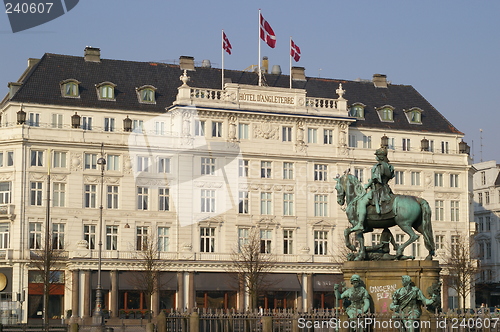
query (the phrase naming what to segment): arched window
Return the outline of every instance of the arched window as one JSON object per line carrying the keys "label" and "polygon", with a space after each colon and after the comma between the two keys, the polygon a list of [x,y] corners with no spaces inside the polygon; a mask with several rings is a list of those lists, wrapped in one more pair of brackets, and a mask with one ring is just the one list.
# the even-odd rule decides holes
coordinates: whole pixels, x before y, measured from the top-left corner
{"label": "arched window", "polygon": [[378,113],[381,121],[386,122],[392,122],[394,121],[393,116],[394,107],[387,105],[378,109]]}
{"label": "arched window", "polygon": [[418,108],[411,108],[410,110],[406,111],[405,112],[407,116],[409,122],[415,124],[421,124],[422,122],[422,110]]}
{"label": "arched window", "polygon": [[350,116],[360,119],[364,119],[364,111],[365,105],[364,105],[360,103],[356,103],[351,106],[349,114],[350,114]]}
{"label": "arched window", "polygon": [[68,80],[63,81],[59,84],[61,84],[61,92],[63,97],[74,98],[79,98],[79,86],[80,82],[76,80],[72,79],[68,79]]}
{"label": "arched window", "polygon": [[116,85],[114,83],[108,82],[104,82],[102,83],[101,83],[96,86],[98,95],[99,100],[115,100],[115,89]]}
{"label": "arched window", "polygon": [[150,85],[146,85],[135,89],[136,90],[139,102],[142,103],[148,103],[153,104],[156,102],[155,98],[155,94],[156,88]]}

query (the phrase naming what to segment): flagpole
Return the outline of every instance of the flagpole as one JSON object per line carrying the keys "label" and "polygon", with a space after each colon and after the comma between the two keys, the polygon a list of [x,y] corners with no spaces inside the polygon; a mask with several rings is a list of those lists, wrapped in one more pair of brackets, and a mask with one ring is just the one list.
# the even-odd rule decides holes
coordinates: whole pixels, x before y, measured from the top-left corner
{"label": "flagpole", "polygon": [[290,36],[289,50],[290,70],[290,76],[289,74],[290,80],[290,90],[292,87],[292,51],[291,53],[292,47],[292,37]]}
{"label": "flagpole", "polygon": [[222,62],[222,75],[221,80],[222,90],[224,90],[224,50],[224,31],[222,28],[221,39],[221,44]]}
{"label": "flagpole", "polygon": [[260,87],[262,84],[262,76],[260,59],[261,57],[261,40],[260,36],[261,28],[261,9],[259,9],[258,28],[258,75],[259,79],[258,84]]}

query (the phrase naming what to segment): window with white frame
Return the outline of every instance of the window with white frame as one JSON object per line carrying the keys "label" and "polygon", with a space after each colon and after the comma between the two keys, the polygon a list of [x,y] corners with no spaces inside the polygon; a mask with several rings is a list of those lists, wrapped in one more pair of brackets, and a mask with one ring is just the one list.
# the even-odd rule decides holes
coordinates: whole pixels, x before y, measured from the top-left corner
{"label": "window with white frame", "polygon": [[271,253],[272,247],[272,231],[267,229],[261,229],[260,232],[260,252],[263,253]]}
{"label": "window with white frame", "polygon": [[272,213],[272,193],[270,192],[261,192],[260,199],[261,206],[260,211],[262,215],[271,215]]}
{"label": "window with white frame", "polygon": [[450,153],[449,152],[449,142],[445,141],[442,141],[441,144],[441,153],[446,154]]}
{"label": "window with white frame", "polygon": [[143,120],[133,120],[132,125],[132,131],[138,133],[142,133],[144,130],[144,124]]}
{"label": "window with white frame", "polygon": [[215,175],[216,158],[201,157],[201,174],[204,175]]}
{"label": "window with white frame", "polygon": [[404,172],[402,171],[395,171],[394,176],[395,174],[395,184],[398,185],[404,185]]}
{"label": "window with white frame", "polygon": [[248,245],[249,241],[249,235],[250,231],[249,228],[238,228],[238,251],[241,253],[242,248],[247,245]]}
{"label": "window with white frame", "polygon": [[489,192],[485,192],[485,203],[486,205],[490,204],[490,194]]}
{"label": "window with white frame", "polygon": [[402,141],[402,150],[405,151],[410,151],[411,148],[410,143],[410,139],[408,138],[403,138]]}
{"label": "window with white frame", "polygon": [[159,203],[158,207],[159,211],[170,211],[170,195],[169,188],[158,188],[158,193]]}
{"label": "window with white frame", "polygon": [[52,128],[62,128],[63,126],[63,115],[61,114],[52,114]]}
{"label": "window with white frame", "polygon": [[43,182],[33,181],[31,182],[30,183],[30,205],[35,206],[42,206],[42,192]]}
{"label": "window with white frame", "polygon": [[485,185],[486,183],[486,176],[485,171],[481,171],[480,174],[481,181],[481,185]]}
{"label": "window with white frame", "polygon": [[372,137],[370,136],[363,135],[363,148],[366,148],[371,149],[372,147]]}
{"label": "window with white frame", "polygon": [[239,191],[239,198],[238,213],[243,214],[248,214],[249,212],[249,195],[248,191]]}
{"label": "window with white frame", "polygon": [[119,187],[116,185],[107,185],[106,201],[106,205],[108,209],[118,209],[119,205],[118,206],[119,198]]}
{"label": "window with white frame", "polygon": [[27,121],[28,126],[39,127],[40,125],[40,113],[34,113],[30,112],[28,115],[28,123]]}
{"label": "window with white frame", "polygon": [[483,204],[483,193],[478,193],[478,202],[479,206],[482,206]]}
{"label": "window with white frame", "polygon": [[396,234],[395,239],[396,244],[399,246],[401,246],[405,241],[405,235],[403,234]]}
{"label": "window with white frame", "polygon": [[65,183],[60,183],[56,182],[54,183],[53,184],[53,197],[52,201],[54,207],[64,207],[65,205],[65,198],[66,188]]}
{"label": "window with white frame", "polygon": [[323,132],[323,143],[326,144],[333,144],[333,129],[324,129]]}
{"label": "window with white frame", "polygon": [[486,232],[490,232],[491,230],[491,217],[489,216],[485,216],[485,230]]}
{"label": "window with white frame", "polygon": [[436,235],[435,238],[435,243],[436,249],[444,249],[444,242],[445,236],[443,235]]}
{"label": "window with white frame", "polygon": [[205,125],[206,121],[204,120],[196,120],[194,121],[195,131],[195,136],[205,136]]}
{"label": "window with white frame", "polygon": [[308,143],[317,143],[317,129],[315,128],[308,128]]}
{"label": "window with white frame", "polygon": [[290,180],[294,178],[294,163],[290,162],[283,162],[283,179],[285,179]]}
{"label": "window with white frame", "polygon": [[460,244],[460,236],[458,235],[451,235],[451,253],[454,254],[459,252]]}
{"label": "window with white frame", "polygon": [[314,180],[317,181],[327,181],[327,165],[323,164],[314,164]]}
{"label": "window with white frame", "polygon": [[0,182],[0,204],[7,204],[11,203],[12,191],[12,184],[10,181],[6,181],[4,182]]}
{"label": "window with white frame", "polygon": [[315,230],[314,233],[314,254],[317,255],[327,255],[328,253],[328,231],[320,230]]}
{"label": "window with white frame", "polygon": [[136,250],[140,251],[144,251],[148,249],[148,227],[146,226],[137,226],[136,229]]}
{"label": "window with white frame", "polygon": [[148,210],[149,208],[149,189],[148,187],[138,186],[137,189],[137,209],[140,210]]}
{"label": "window with white frame", "polygon": [[444,201],[442,200],[436,200],[435,203],[435,210],[434,217],[436,221],[443,221],[444,219]]}
{"label": "window with white frame", "polygon": [[292,140],[292,127],[287,126],[283,126],[282,129],[282,141],[285,142],[291,142]]}
{"label": "window with white frame", "polygon": [[451,221],[459,221],[459,213],[460,215],[459,206],[459,201],[457,200],[451,200],[450,203],[450,209],[451,217]]}
{"label": "window with white frame", "polygon": [[478,221],[477,224],[478,228],[478,232],[483,232],[484,230],[484,217],[478,217]]}
{"label": "window with white frame", "polygon": [[420,256],[420,247],[421,249],[420,241],[419,243],[417,239],[417,241],[412,243],[412,256],[416,257]]}
{"label": "window with white frame", "polygon": [[43,159],[44,151],[36,150],[31,150],[31,153],[30,166],[43,166]]}
{"label": "window with white frame", "polygon": [[93,121],[92,117],[88,116],[82,116],[81,119],[81,129],[86,130],[92,130],[93,128]]}
{"label": "window with white frame", "polygon": [[8,249],[9,247],[9,233],[10,223],[8,223],[2,222],[4,223],[0,223],[0,249]]}
{"label": "window with white frame", "polygon": [[202,189],[201,192],[201,212],[215,212],[215,205],[216,199],[215,194],[216,194],[215,190],[209,189]]}
{"label": "window with white frame", "polygon": [[41,249],[42,247],[42,223],[40,222],[29,222],[29,248],[32,249]]}
{"label": "window with white frame", "polygon": [[270,161],[261,161],[261,178],[271,178],[272,174],[272,162]]}
{"label": "window with white frame", "polygon": [[434,176],[434,185],[437,187],[443,187],[443,177],[444,177],[443,173],[435,173]]}
{"label": "window with white frame", "polygon": [[109,171],[119,171],[120,169],[120,164],[119,159],[120,161],[120,156],[118,155],[114,155],[108,154],[107,156],[106,169]]}
{"label": "window with white frame", "polygon": [[65,241],[64,239],[65,229],[65,224],[63,223],[53,223],[52,226],[52,249],[64,249],[64,245]]}
{"label": "window with white frame", "polygon": [[158,161],[158,173],[170,173],[170,158],[160,157],[159,157],[157,161]]}
{"label": "window with white frame", "polygon": [[238,138],[241,139],[248,139],[249,137],[249,124],[245,123],[239,123],[238,128]]}
{"label": "window with white frame", "polygon": [[118,250],[118,245],[117,247],[118,241],[118,226],[116,225],[106,225],[106,250],[111,250],[115,251]]}
{"label": "window with white frame", "polygon": [[115,118],[104,117],[104,131],[107,132],[114,132],[115,130]]}
{"label": "window with white frame", "polygon": [[97,169],[97,154],[89,153],[85,153],[84,156],[84,169]]}
{"label": "window with white frame", "polygon": [[212,253],[215,252],[215,228],[213,227],[201,227],[200,230],[200,252]]}
{"label": "window with white frame", "polygon": [[14,152],[12,151],[8,151],[7,154],[7,160],[6,165],[9,166],[13,166],[14,164]]}
{"label": "window with white frame", "polygon": [[379,233],[372,233],[372,238],[371,240],[372,246],[380,244],[381,240],[381,234]]}
{"label": "window with white frame", "polygon": [[314,197],[314,216],[319,217],[324,217],[328,216],[328,196],[325,194],[315,194]]}
{"label": "window with white frame", "polygon": [[96,249],[96,225],[90,224],[86,224],[88,225],[84,225],[84,239],[87,243],[87,249],[91,249],[92,250]]}
{"label": "window with white frame", "polygon": [[422,173],[413,171],[411,173],[411,185],[414,186],[420,186],[420,174]]}
{"label": "window with white frame", "polygon": [[150,157],[146,156],[137,156],[137,172],[150,172]]}
{"label": "window with white frame", "polygon": [[239,177],[248,177],[249,173],[249,160],[245,159],[239,159],[239,164],[238,173]]}
{"label": "window with white frame", "polygon": [[66,160],[67,154],[66,152],[58,151],[54,151],[53,154],[53,163],[52,167],[57,168],[66,168]]}
{"label": "window with white frame", "polygon": [[169,227],[158,227],[158,251],[163,252],[168,252],[169,250],[170,236],[169,231]]}
{"label": "window with white frame", "polygon": [[165,122],[163,121],[156,121],[155,124],[155,135],[165,135]]}
{"label": "window with white frame", "polygon": [[364,182],[364,174],[363,169],[357,168],[354,169],[354,174],[355,176],[361,183]]}
{"label": "window with white frame", "polygon": [[284,193],[283,196],[283,215],[286,216],[290,216],[294,215],[294,194],[292,193]]}
{"label": "window with white frame", "polygon": [[294,238],[293,234],[293,230],[289,229],[284,229],[283,232],[283,254],[293,254],[293,242]]}
{"label": "window with white frame", "polygon": [[97,197],[97,185],[91,184],[85,184],[84,187],[84,208],[96,208],[97,204],[96,205]]}
{"label": "window with white frame", "polygon": [[222,131],[222,127],[223,123],[221,122],[217,122],[213,121],[212,124],[212,137],[222,137],[223,133]]}
{"label": "window with white frame", "polygon": [[429,152],[434,152],[434,140],[429,140]]}
{"label": "window with white frame", "polygon": [[352,148],[357,148],[357,138],[355,134],[349,134],[348,137],[348,146]]}

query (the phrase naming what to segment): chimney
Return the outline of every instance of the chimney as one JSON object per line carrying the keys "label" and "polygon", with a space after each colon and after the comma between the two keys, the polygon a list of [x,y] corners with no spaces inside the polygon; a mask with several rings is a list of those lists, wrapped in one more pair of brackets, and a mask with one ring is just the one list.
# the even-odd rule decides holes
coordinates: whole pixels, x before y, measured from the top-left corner
{"label": "chimney", "polygon": [[22,83],[16,82],[10,82],[8,83],[9,91],[9,99],[12,99],[17,92],[19,90],[22,85]]}
{"label": "chimney", "polygon": [[305,68],[303,67],[293,67],[292,66],[291,71],[292,80],[301,81],[306,81],[305,72]]}
{"label": "chimney", "polygon": [[29,58],[28,61],[28,69],[30,69],[36,65],[40,60],[40,59],[33,58]]}
{"label": "chimney", "polygon": [[373,77],[373,83],[376,88],[387,88],[387,76],[383,74],[374,74]]}
{"label": "chimney", "polygon": [[272,67],[271,74],[280,75],[282,73],[280,65],[273,65]]}
{"label": "chimney", "polygon": [[86,62],[100,62],[100,49],[89,46],[87,46],[84,51],[84,58]]}
{"label": "chimney", "polygon": [[268,57],[266,56],[264,56],[262,60],[261,70],[262,72],[267,74],[268,72],[268,65],[269,67]]}
{"label": "chimney", "polygon": [[180,66],[180,69],[183,70],[193,71],[195,70],[194,63],[194,57],[188,56],[180,56],[179,62]]}

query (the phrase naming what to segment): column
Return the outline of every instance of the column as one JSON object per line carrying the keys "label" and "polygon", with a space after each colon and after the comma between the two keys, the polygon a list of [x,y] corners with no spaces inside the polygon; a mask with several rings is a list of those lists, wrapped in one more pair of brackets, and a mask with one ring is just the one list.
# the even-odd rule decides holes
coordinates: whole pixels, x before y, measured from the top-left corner
{"label": "column", "polygon": [[187,306],[188,310],[190,310],[195,307],[195,299],[194,280],[194,272],[188,272],[188,293]]}
{"label": "column", "polygon": [[154,279],[156,284],[154,293],[152,294],[151,301],[151,308],[149,308],[155,316],[159,314],[159,307],[160,281],[159,272],[157,271],[153,273],[157,274],[156,275]]}
{"label": "column", "polygon": [[83,301],[83,318],[88,318],[90,317],[91,307],[91,272],[90,270],[87,270],[83,271],[84,284],[83,291],[84,296]]}
{"label": "column", "polygon": [[313,307],[313,275],[311,274],[307,274],[306,278],[307,282],[306,285],[307,289],[306,294],[307,304],[307,308],[306,308],[308,312],[311,312]]}
{"label": "column", "polygon": [[299,292],[297,292],[296,304],[296,308],[298,312],[302,312],[303,310],[303,302],[304,284],[303,274],[298,272],[297,276],[298,279],[301,287]]}
{"label": "column", "polygon": [[80,271],[78,270],[73,270],[72,273],[72,281],[71,285],[72,285],[71,291],[72,297],[72,314],[71,318],[74,319],[78,318],[80,316],[79,307],[79,275]]}
{"label": "column", "polygon": [[118,305],[118,270],[114,270],[110,271],[110,300],[109,305],[110,317],[114,318],[118,316],[119,312]]}
{"label": "column", "polygon": [[185,307],[184,294],[185,289],[184,288],[184,273],[182,272],[178,272],[177,275],[177,282],[178,286],[177,295],[177,310],[182,312],[182,310],[183,312]]}

